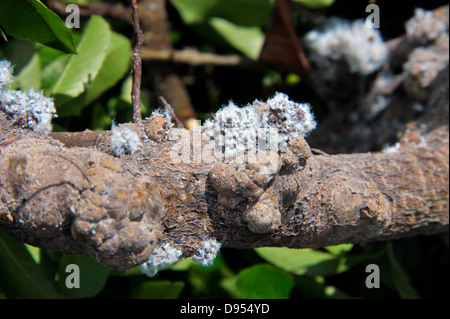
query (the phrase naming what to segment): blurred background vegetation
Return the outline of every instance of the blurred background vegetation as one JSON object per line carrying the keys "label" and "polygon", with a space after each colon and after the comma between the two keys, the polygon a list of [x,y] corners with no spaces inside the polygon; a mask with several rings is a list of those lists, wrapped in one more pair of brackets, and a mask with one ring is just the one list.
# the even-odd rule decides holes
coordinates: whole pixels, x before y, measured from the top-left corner
{"label": "blurred background vegetation", "polygon": [[[263,248],[244,250],[223,248],[211,267],[201,267],[189,258],[163,270],[154,278],[148,278],[137,269],[126,272],[111,271],[84,256],[68,255],[27,246],[0,233],[0,297],[5,298],[210,298],[422,298],[449,297],[449,271],[448,234],[363,245],[342,245],[315,250],[311,249]],[[142,26],[146,39],[144,53],[154,57],[144,58],[142,86],[142,116],[147,117],[158,107],[158,96],[164,96],[174,108],[179,118],[186,123],[193,118],[204,120],[230,100],[241,106],[258,99],[265,100],[278,91],[288,94],[292,100],[311,103],[320,127],[321,119],[327,116],[328,106],[302,75],[288,67],[258,60],[275,1],[265,0],[167,0],[153,1],[154,11],[141,10]],[[128,1],[69,0],[65,1],[41,1],[65,20],[67,15],[60,3],[76,3],[83,9],[80,28],[70,29],[77,55],[73,55],[37,43],[15,39],[5,30],[0,36],[0,57],[10,60],[14,65],[15,80],[12,88],[24,90],[43,90],[44,94],[55,98],[58,118],[53,121],[55,131],[109,130],[112,122],[122,123],[132,120],[130,59],[132,32]],[[292,22],[299,37],[313,27],[305,16],[322,17],[337,16],[351,20],[365,18],[367,1],[321,0],[294,0],[292,4]],[[448,2],[435,0],[421,1],[405,1],[403,7],[391,1],[376,1],[381,11],[381,31],[386,41],[404,33],[404,22],[412,16],[415,7],[433,9]],[[155,57],[155,52],[180,52],[187,48],[199,55],[208,53],[218,57],[233,55],[239,58],[236,64],[221,65],[217,63],[197,64],[193,61],[181,62]],[[68,264],[79,264],[81,273],[81,289],[66,289],[65,282],[68,274],[65,270]],[[381,274],[381,288],[369,290],[365,284],[368,264],[378,264]]]}

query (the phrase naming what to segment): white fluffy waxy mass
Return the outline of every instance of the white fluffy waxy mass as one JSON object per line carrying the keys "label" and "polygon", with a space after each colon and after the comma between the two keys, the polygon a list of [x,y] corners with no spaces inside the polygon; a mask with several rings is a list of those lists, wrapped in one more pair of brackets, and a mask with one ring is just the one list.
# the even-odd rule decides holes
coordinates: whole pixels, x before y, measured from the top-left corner
{"label": "white fluffy waxy mass", "polygon": [[51,98],[46,97],[40,92],[36,92],[31,89],[26,93],[21,91],[8,89],[13,79],[12,73],[13,69],[9,61],[5,60],[0,60],[0,109],[16,124],[23,128],[31,129],[39,133],[46,134],[50,133],[52,129],[51,120],[57,116],[53,101]]}
{"label": "white fluffy waxy mass", "polygon": [[110,144],[111,148],[116,156],[120,156],[126,154],[132,154],[138,149],[141,144],[140,139],[137,133],[133,130],[125,126],[118,126],[113,123],[112,126],[111,131]]}
{"label": "white fluffy waxy mass", "polygon": [[8,88],[13,79],[12,73],[13,69],[9,61],[5,60],[0,60],[0,90],[1,92],[4,88]]}
{"label": "white fluffy waxy mass", "polygon": [[314,30],[309,32],[305,37],[305,42],[307,46],[316,56],[311,58],[316,61],[319,66],[329,67],[329,62],[324,61],[323,59],[338,61],[339,60],[346,62],[351,73],[357,73],[363,75],[367,75],[375,71],[381,67],[387,58],[388,51],[379,31],[375,28],[368,28],[363,20],[358,20],[351,22],[337,18],[332,18],[326,26],[323,31]]}
{"label": "white fluffy waxy mass", "polygon": [[56,112],[52,98],[45,97],[41,92],[34,92],[31,88],[28,93],[14,90],[7,90],[3,92],[0,92],[1,109],[11,118],[13,123],[19,124],[22,128],[28,128],[43,134],[49,134],[52,130],[51,120],[56,116]]}
{"label": "white fluffy waxy mass", "polygon": [[405,25],[406,33],[409,40],[413,42],[417,42],[419,44],[425,44],[429,42],[434,41],[442,34],[446,32],[448,27],[444,22],[443,18],[436,17],[434,12],[425,10],[421,8],[416,8],[415,11],[414,17],[407,21]]}
{"label": "white fluffy waxy mass", "polygon": [[265,103],[257,100],[253,103],[241,108],[231,102],[220,110],[214,115],[214,119],[208,120],[203,124],[203,131],[206,136],[215,142],[216,148],[225,154],[225,162],[228,158],[233,159],[239,154],[255,150],[284,151],[288,141],[296,137],[304,137],[317,126],[310,109],[310,105],[305,103],[297,103],[290,100],[288,96],[282,93],[276,93],[275,97],[268,99]]}
{"label": "white fluffy waxy mass", "polygon": [[154,277],[157,273],[159,269],[175,263],[180,259],[182,255],[182,251],[175,248],[170,243],[166,243],[159,246],[154,249],[148,261],[140,266],[140,271],[150,277]]}
{"label": "white fluffy waxy mass", "polygon": [[221,243],[219,243],[216,239],[212,238],[204,241],[201,243],[200,248],[197,252],[193,257],[193,261],[199,263],[204,266],[209,266],[213,264],[213,262],[217,255],[221,247]]}

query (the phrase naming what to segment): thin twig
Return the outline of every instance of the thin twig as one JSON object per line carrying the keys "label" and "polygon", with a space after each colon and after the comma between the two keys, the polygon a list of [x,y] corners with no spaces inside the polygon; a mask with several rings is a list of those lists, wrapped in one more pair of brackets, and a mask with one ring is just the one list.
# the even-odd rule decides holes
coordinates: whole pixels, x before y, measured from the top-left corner
{"label": "thin twig", "polygon": [[144,38],[143,34],[140,28],[139,19],[139,11],[137,3],[137,0],[131,0],[133,12],[132,17],[134,32],[133,54],[132,58],[133,64],[132,89],[131,98],[132,98],[133,116],[133,122],[138,123],[141,119],[141,110],[140,91],[142,72],[142,62],[141,57]]}
{"label": "thin twig", "polygon": [[179,128],[184,128],[184,124],[179,120],[175,113],[173,109],[170,105],[164,98],[165,97],[160,96],[159,98],[165,107],[169,112],[174,120],[176,121],[178,129]]}
{"label": "thin twig", "polygon": [[142,54],[142,60],[161,60],[170,61],[178,63],[184,63],[196,66],[197,65],[239,66],[252,65],[256,64],[256,62],[242,56],[236,55],[220,55],[211,53],[199,52],[193,49],[173,50],[159,50],[148,48],[144,48]]}

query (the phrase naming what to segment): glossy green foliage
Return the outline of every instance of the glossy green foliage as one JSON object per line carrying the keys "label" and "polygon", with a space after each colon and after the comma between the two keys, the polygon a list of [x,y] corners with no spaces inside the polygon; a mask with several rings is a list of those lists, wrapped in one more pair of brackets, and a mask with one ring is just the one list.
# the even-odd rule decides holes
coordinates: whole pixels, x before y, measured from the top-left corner
{"label": "glossy green foliage", "polygon": [[264,40],[264,34],[262,28],[267,25],[272,7],[271,1],[267,0],[229,0],[225,1],[215,0],[169,0],[178,11],[184,22],[188,25],[192,27],[201,34],[211,39],[220,38],[225,43],[250,58],[257,59],[261,50]]}
{"label": "glossy green foliage", "polygon": [[16,38],[39,43],[62,51],[68,53],[77,53],[70,32],[57,15],[46,7],[40,0],[2,0],[0,3],[0,27],[4,29],[6,33]]}
{"label": "glossy green foliage", "polygon": [[84,108],[91,104],[105,92],[122,80],[130,69],[130,60],[131,44],[130,40],[120,34],[113,32],[106,20],[99,16],[92,16],[84,27],[80,35],[75,34],[74,38],[79,39],[76,47],[78,55],[67,55],[60,51],[46,47],[37,47],[29,42],[11,41],[0,50],[0,58],[5,57],[15,65],[15,81],[12,86],[19,89],[26,90],[32,88],[36,90],[43,90],[45,95],[54,97],[59,118],[80,114]]}
{"label": "glossy green foliage", "polygon": [[335,1],[336,0],[292,0],[299,3],[308,8],[313,9],[319,9],[328,7],[332,5]]}

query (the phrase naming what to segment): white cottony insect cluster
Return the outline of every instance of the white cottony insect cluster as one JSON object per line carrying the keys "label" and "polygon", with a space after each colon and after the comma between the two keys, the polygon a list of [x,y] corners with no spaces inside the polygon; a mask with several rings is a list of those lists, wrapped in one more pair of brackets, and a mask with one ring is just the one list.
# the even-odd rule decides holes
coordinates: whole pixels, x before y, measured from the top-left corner
{"label": "white cottony insect cluster", "polygon": [[416,42],[420,44],[426,44],[433,41],[437,40],[441,35],[446,33],[448,26],[444,23],[442,19],[436,17],[433,11],[428,11],[421,8],[416,8],[415,12],[414,17],[406,22],[405,26],[407,37],[411,42]]}
{"label": "white cottony insect cluster", "polygon": [[5,60],[0,60],[0,91],[4,90],[2,89],[8,87],[9,87],[13,79],[12,72],[13,72],[12,67],[9,61]]}
{"label": "white cottony insect cluster", "polygon": [[166,243],[159,246],[154,249],[150,258],[147,262],[141,265],[140,268],[141,272],[145,274],[150,277],[154,277],[157,273],[159,269],[168,266],[177,262],[181,258],[182,254],[181,250],[175,249],[170,243]]}
{"label": "white cottony insect cluster", "polygon": [[220,243],[215,239],[213,238],[202,242],[200,248],[197,253],[197,254],[193,256],[193,261],[199,263],[204,266],[208,266],[212,265],[213,262],[219,251],[221,247],[221,243]]}
{"label": "white cottony insect cluster", "polygon": [[282,93],[277,93],[274,97],[267,100],[266,102],[256,101],[242,108],[236,106],[232,101],[220,110],[214,115],[214,119],[206,121],[203,126],[203,132],[209,139],[213,140],[217,149],[225,154],[225,163],[228,159],[232,159],[240,154],[256,150],[269,150],[277,152],[285,150],[288,141],[296,137],[303,137],[316,127],[316,123],[310,109],[310,105],[305,103],[296,103],[290,100],[288,96]]}
{"label": "white cottony insect cluster", "polygon": [[442,18],[443,13],[439,14],[437,12],[416,8],[414,17],[407,21],[405,25],[406,33],[408,41],[413,45],[417,46],[410,54],[407,62],[402,66],[408,76],[404,82],[404,86],[407,92],[418,97],[426,93],[423,89],[429,87],[433,82],[440,72],[444,70],[449,64],[449,43],[448,20]]}
{"label": "white cottony insect cluster", "polygon": [[319,67],[323,67],[326,72],[330,74],[330,78],[333,76],[331,71],[325,69],[332,67],[330,60],[335,61],[345,61],[347,64],[351,73],[357,73],[363,75],[367,75],[375,71],[381,67],[387,58],[388,51],[379,31],[375,28],[368,28],[363,20],[357,20],[351,23],[345,20],[337,18],[332,18],[323,31],[314,30],[307,33],[305,40],[307,47],[314,53],[311,59],[316,62]]}
{"label": "white cottony insect cluster", "polygon": [[[155,248],[149,260],[140,266],[140,271],[150,277],[154,277],[158,272],[158,270],[178,262],[182,256],[182,251],[176,248],[170,243],[165,243]],[[204,266],[211,266],[222,245],[216,239],[212,238],[201,242],[200,247],[197,252],[193,257],[193,261]]]}
{"label": "white cottony insect cluster", "polygon": [[53,101],[51,98],[46,97],[40,92],[34,92],[31,88],[28,93],[9,89],[4,91],[4,89],[9,87],[13,79],[12,72],[12,68],[9,61],[1,60],[0,63],[0,109],[5,112],[7,116],[11,118],[12,122],[17,124],[23,128],[28,128],[43,134],[47,134],[51,132],[52,128],[51,122],[53,118],[57,116]]}
{"label": "white cottony insect cluster", "polygon": [[133,130],[125,126],[118,126],[113,122],[111,130],[110,144],[111,148],[116,156],[120,156],[126,154],[132,154],[138,149],[141,144],[140,139],[137,133]]}

